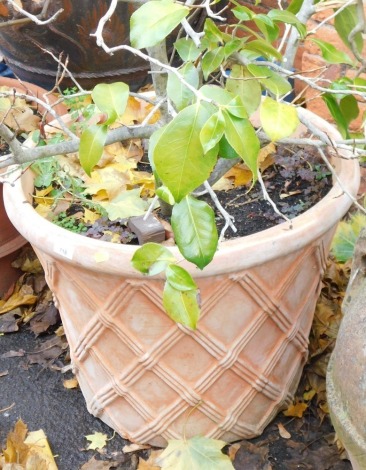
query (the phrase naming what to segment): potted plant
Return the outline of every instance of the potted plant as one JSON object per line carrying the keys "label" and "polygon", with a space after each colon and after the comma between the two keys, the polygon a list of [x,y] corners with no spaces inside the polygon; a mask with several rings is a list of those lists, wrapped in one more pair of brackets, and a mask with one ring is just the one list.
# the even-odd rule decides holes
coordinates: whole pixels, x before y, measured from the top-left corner
{"label": "potted plant", "polygon": [[[298,78],[337,98],[361,93],[358,82],[342,85],[342,90],[323,87],[292,71],[290,60],[281,65],[284,56],[273,45],[279,34],[279,25],[288,25],[296,31],[284,57],[290,57],[299,38],[307,34],[300,19],[309,5],[306,1],[297,16],[289,10],[271,10],[266,17],[236,3],[232,11],[238,23],[220,27],[224,13],[214,13],[207,2],[201,5],[208,15],[202,31],[194,31],[186,19],[197,9],[195,5],[153,0],[142,5],[131,17],[131,43],[109,48],[103,38],[103,27],[112,16],[117,1],[100,20],[95,35],[97,42],[109,55],[123,49],[150,63],[155,93],[154,104],[142,124],[115,127],[126,108],[130,93],[126,83],[98,84],[91,93],[96,108],[83,122],[80,136],[60,122],[67,139],[28,149],[8,138],[12,154],[2,162],[3,166],[78,151],[84,171],[90,175],[102,156],[104,145],[133,138],[149,139],[149,159],[156,181],[156,193],[164,207],[172,206],[171,221],[176,247],[150,242],[138,248],[86,238],[56,226],[36,213],[30,204],[35,180],[29,171],[6,189],[6,206],[11,218],[24,237],[32,243],[45,269],[47,279],[59,307],[70,346],[73,365],[90,412],[98,416],[125,437],[133,441],[162,445],[169,439],[200,434],[229,441],[257,436],[274,416],[290,402],[306,360],[308,336],[330,241],[337,223],[353,202],[359,182],[357,150],[329,124],[295,105],[283,102],[292,89],[287,77]],[[238,159],[245,162],[274,211],[280,212],[266,191],[257,159],[262,144],[271,141],[314,145],[334,177],[334,187],[324,199],[307,212],[285,223],[247,237],[223,241],[228,227],[236,228],[229,213],[221,206],[210,183]],[[185,34],[174,43],[181,62],[174,67],[167,58],[163,40],[180,24]],[[212,208],[193,194],[203,184],[225,224],[219,236]],[[301,120],[315,138],[291,138]],[[335,148],[331,164],[323,151],[329,147]],[[124,198],[115,202],[129,209],[132,201]],[[334,50],[328,60],[347,60]],[[155,199],[147,213],[146,220],[155,206]],[[150,122],[157,111],[160,120]]]}

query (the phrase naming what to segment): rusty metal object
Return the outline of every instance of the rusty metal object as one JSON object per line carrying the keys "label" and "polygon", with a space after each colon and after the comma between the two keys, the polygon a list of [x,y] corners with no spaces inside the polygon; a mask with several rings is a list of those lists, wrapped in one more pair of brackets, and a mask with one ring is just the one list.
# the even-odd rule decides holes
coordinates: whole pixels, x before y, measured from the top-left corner
{"label": "rusty metal object", "polygon": [[133,217],[129,220],[128,225],[131,231],[137,235],[140,246],[148,242],[154,242],[159,243],[165,240],[165,229],[162,223],[152,215],[148,215],[150,216],[144,221],[144,216]]}

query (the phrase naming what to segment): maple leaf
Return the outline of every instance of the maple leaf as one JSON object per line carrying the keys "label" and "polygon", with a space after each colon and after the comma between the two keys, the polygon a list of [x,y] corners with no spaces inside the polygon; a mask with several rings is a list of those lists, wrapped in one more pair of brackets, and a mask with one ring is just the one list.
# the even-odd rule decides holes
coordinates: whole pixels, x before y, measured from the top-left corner
{"label": "maple leaf", "polygon": [[161,466],[162,470],[225,470],[233,470],[234,468],[228,456],[223,454],[220,450],[227,444],[223,441],[217,440],[199,436],[196,436],[190,439],[178,440],[172,440],[168,441],[168,445],[159,458],[156,463]]}
{"label": "maple leaf", "polygon": [[108,435],[98,432],[94,432],[93,434],[87,435],[85,436],[88,441],[90,441],[90,443],[87,448],[87,450],[92,450],[101,449],[105,446],[108,439]]}
{"label": "maple leaf", "polygon": [[136,188],[122,193],[117,197],[109,202],[100,202],[100,205],[106,210],[108,214],[108,218],[112,221],[119,219],[128,218],[132,216],[136,216],[143,215],[148,208],[150,202],[141,199],[140,194],[141,188]]}

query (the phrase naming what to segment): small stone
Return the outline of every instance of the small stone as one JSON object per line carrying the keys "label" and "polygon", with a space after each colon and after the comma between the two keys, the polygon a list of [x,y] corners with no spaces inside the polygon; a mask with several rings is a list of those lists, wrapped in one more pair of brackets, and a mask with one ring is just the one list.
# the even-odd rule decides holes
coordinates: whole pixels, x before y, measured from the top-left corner
{"label": "small stone", "polygon": [[140,245],[142,245],[148,242],[153,242],[160,243],[165,240],[165,229],[163,225],[153,215],[149,215],[145,221],[143,216],[133,217],[128,220],[128,226],[131,231],[136,234]]}

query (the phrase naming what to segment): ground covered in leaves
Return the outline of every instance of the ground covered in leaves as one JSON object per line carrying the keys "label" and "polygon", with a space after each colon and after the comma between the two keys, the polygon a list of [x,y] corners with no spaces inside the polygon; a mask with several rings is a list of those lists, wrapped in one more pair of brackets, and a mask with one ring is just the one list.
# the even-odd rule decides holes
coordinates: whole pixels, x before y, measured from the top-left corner
{"label": "ground covered in leaves", "polygon": [[[51,294],[46,285],[41,267],[32,250],[28,247],[17,261],[17,265],[23,272],[17,283],[9,289],[0,301],[0,401],[0,470],[106,470],[110,469],[151,470],[161,468],[155,465],[162,450],[132,445],[114,434],[112,430],[88,413],[81,393],[69,367],[68,345],[64,335],[58,312],[53,303]],[[242,441],[225,447],[224,451],[232,460],[234,468],[238,470],[258,469],[269,470],[311,469],[316,470],[350,470],[351,466],[340,444],[337,440],[329,420],[325,390],[325,376],[329,355],[333,347],[341,317],[340,307],[349,276],[348,264],[340,264],[330,259],[321,294],[317,307],[310,340],[310,355],[294,403],[284,413],[280,413],[260,437],[249,441]],[[45,444],[47,438],[51,451]]]}

